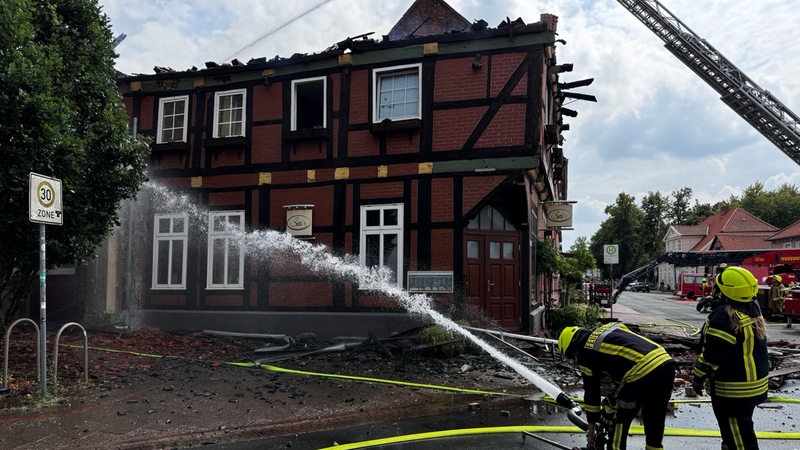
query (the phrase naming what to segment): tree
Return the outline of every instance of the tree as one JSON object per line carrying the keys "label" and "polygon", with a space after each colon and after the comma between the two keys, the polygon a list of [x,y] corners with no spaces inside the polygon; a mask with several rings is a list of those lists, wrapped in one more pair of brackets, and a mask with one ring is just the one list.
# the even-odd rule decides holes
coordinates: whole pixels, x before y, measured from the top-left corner
{"label": "tree", "polygon": [[739,207],[756,216],[768,223],[779,228],[783,228],[793,223],[800,218],[800,192],[796,186],[787,184],[783,185],[775,191],[767,191],[762,183],[756,182],[743,191],[741,198],[734,198],[731,202],[733,207]]}
{"label": "tree", "polygon": [[688,225],[687,219],[693,190],[689,187],[685,187],[672,192],[671,196],[672,200],[670,204],[667,216],[668,223],[671,225]]}
{"label": "tree", "polygon": [[643,213],[641,234],[642,244],[642,252],[645,259],[651,260],[663,253],[664,249],[663,239],[667,231],[667,227],[665,219],[668,211],[669,205],[669,200],[659,192],[649,192],[641,201],[641,209]]}
{"label": "tree", "polygon": [[114,52],[108,18],[102,14],[95,0],[4,0],[0,6],[0,146],[3,150],[4,167],[0,174],[0,188],[3,213],[0,224],[0,328],[4,329],[29,298],[39,265],[38,242],[38,225],[28,220],[28,180],[30,171],[62,179],[64,226],[47,226],[47,266],[84,262],[91,258],[96,247],[119,221],[117,209],[122,200],[134,196],[142,182],[146,180],[145,167],[146,147],[129,135],[126,115],[115,84]]}
{"label": "tree", "polygon": [[[600,230],[593,236],[590,248],[597,261],[602,261],[604,244],[619,244],[619,264],[613,269],[615,277],[628,272],[647,262],[646,257],[642,251],[642,244],[641,235],[643,214],[635,202],[635,197],[620,192],[615,203],[606,207],[604,212],[610,217],[601,223]],[[610,272],[608,266],[603,265],[602,269],[605,277],[609,276]]]}

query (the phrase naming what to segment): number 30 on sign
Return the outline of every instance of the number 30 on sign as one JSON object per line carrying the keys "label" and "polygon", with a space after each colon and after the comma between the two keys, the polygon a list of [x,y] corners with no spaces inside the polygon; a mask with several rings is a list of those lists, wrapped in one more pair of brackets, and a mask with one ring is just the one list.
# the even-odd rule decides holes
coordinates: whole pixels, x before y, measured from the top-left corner
{"label": "number 30 on sign", "polygon": [[61,180],[33,173],[30,173],[29,187],[30,189],[30,197],[29,218],[31,222],[49,224],[62,225],[63,221]]}

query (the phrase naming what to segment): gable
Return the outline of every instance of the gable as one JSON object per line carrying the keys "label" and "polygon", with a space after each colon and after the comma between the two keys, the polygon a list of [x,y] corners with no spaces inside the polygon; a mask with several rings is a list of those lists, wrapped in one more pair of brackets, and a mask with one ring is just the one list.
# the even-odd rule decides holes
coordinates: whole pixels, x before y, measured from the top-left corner
{"label": "gable", "polygon": [[394,26],[387,35],[388,39],[392,41],[411,38],[465,31],[470,29],[471,23],[443,0],[415,0],[400,20]]}

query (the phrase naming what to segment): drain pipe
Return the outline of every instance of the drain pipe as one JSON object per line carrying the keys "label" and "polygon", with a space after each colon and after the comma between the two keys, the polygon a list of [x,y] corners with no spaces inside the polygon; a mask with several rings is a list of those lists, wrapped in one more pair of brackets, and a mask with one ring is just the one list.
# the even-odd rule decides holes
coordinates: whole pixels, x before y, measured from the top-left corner
{"label": "drain pipe", "polygon": [[542,343],[548,345],[557,345],[557,339],[537,337],[525,335],[509,333],[507,332],[494,330],[471,327],[467,326],[462,327],[474,331],[478,331],[483,332],[488,334],[497,335],[501,337],[510,337],[516,339],[524,340],[537,343]]}

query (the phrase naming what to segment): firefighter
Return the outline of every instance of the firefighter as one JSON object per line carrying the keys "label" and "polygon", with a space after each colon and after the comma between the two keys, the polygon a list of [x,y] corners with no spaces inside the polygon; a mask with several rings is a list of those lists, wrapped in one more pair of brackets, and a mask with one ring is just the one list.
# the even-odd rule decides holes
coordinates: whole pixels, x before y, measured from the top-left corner
{"label": "firefighter", "polygon": [[748,270],[740,267],[728,267],[717,275],[716,282],[725,301],[724,306],[716,309],[708,317],[702,329],[701,350],[693,370],[692,386],[698,395],[702,395],[707,379],[713,408],[721,433],[723,450],[747,450],[758,449],[758,442],[754,431],[752,418],[755,407],[766,399],[768,388],[768,376],[769,366],[766,337],[766,325],[757,302],[753,301],[758,291],[758,281]]}
{"label": "firefighter", "polygon": [[773,282],[770,287],[768,309],[770,314],[777,315],[783,314],[785,292],[782,283],[782,279],[780,275],[774,275]]}
{"label": "firefighter", "polygon": [[[590,330],[575,326],[563,329],[558,340],[558,347],[564,357],[576,360],[582,374],[584,386],[584,406],[589,426],[587,433],[587,443],[590,448],[594,447],[598,434],[597,422],[607,424],[600,412],[615,407],[616,413],[607,426],[609,433],[609,448],[615,450],[625,449],[628,432],[632,421],[641,408],[647,450],[661,450],[666,414],[672,393],[675,370],[675,363],[662,346],[629,330],[625,325],[619,322],[611,322]],[[615,397],[611,402],[601,402],[601,382],[608,377],[617,387]]]}

